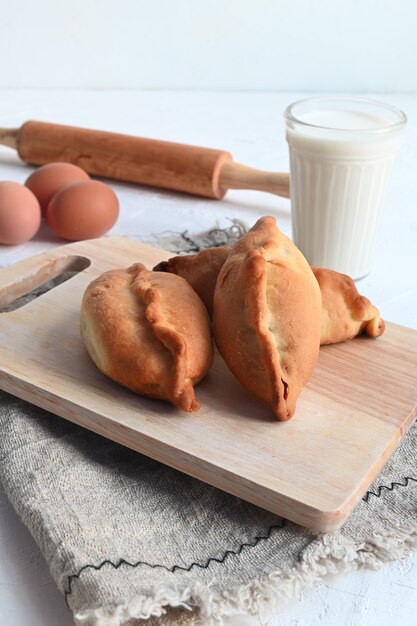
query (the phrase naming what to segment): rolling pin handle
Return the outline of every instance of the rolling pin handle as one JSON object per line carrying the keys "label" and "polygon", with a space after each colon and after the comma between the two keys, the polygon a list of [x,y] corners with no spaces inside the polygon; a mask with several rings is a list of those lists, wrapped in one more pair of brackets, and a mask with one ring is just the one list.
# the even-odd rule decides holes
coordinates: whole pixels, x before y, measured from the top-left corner
{"label": "rolling pin handle", "polygon": [[0,144],[17,150],[17,145],[19,130],[18,128],[0,128]]}
{"label": "rolling pin handle", "polygon": [[224,164],[220,173],[219,184],[225,193],[229,189],[247,189],[264,191],[288,198],[290,197],[290,182],[288,173],[278,173],[259,170],[234,162],[228,162]]}

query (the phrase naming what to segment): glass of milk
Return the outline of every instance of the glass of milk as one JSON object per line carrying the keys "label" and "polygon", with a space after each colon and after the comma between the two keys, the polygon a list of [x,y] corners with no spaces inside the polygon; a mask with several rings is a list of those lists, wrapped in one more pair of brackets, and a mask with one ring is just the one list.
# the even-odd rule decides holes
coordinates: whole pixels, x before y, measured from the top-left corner
{"label": "glass of milk", "polygon": [[289,146],[293,239],[310,264],[335,270],[349,275],[356,280],[370,273],[374,256],[377,231],[386,194],[393,159],[401,141],[401,137],[407,118],[402,111],[392,106],[363,98],[320,97],[301,100],[290,105],[285,111],[286,135]]}

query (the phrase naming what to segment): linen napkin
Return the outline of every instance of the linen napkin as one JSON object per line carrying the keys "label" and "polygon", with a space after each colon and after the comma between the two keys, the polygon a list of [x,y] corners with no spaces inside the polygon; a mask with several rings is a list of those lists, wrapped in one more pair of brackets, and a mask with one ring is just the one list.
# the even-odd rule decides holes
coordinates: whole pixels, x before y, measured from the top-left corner
{"label": "linen napkin", "polygon": [[[78,625],[117,626],[127,623],[174,623],[219,624],[224,616],[235,614],[257,614],[263,618],[268,611],[330,573],[363,567],[376,568],[392,560],[404,558],[417,548],[417,474],[416,465],[417,427],[413,426],[343,528],[334,534],[312,532],[176,471],[0,391],[0,478],[13,505],[37,542]],[[199,237],[166,235],[165,246],[183,251],[196,250],[203,246],[229,244],[242,233],[243,225],[237,222],[225,231],[216,229]]]}

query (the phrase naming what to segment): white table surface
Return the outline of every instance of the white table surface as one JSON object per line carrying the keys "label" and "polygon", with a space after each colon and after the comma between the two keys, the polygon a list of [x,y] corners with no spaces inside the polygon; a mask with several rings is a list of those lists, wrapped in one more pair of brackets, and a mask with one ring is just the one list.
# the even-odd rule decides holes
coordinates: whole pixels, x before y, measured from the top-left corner
{"label": "white table surface", "polygon": [[[288,170],[287,147],[284,138],[282,113],[287,103],[304,96],[299,94],[256,93],[87,91],[0,91],[0,127],[16,127],[29,118],[109,130],[230,150],[236,161],[255,167],[279,171]],[[417,95],[394,94],[377,98],[404,108],[409,118],[406,136],[394,168],[390,190],[379,238],[375,266],[370,275],[359,283],[360,291],[372,299],[380,309],[385,319],[417,328]],[[301,598],[292,600],[268,622],[272,626],[305,626],[319,624],[325,626],[410,626],[417,623],[417,555],[406,561],[390,565],[377,572],[354,572],[328,578],[315,588],[304,592]],[[250,225],[262,214],[275,214],[282,230],[290,235],[289,200],[258,192],[235,191],[219,202],[118,183],[113,185],[121,204],[120,219],[111,232],[141,238],[166,230],[198,232],[215,224],[225,226],[234,218],[244,219]],[[0,624],[10,626],[71,626],[72,616],[49,574],[47,566],[29,533],[14,512],[0,486]],[[0,267],[62,243],[44,227],[32,242],[15,247],[0,246]],[[14,151],[0,147],[0,180],[23,182],[32,169],[19,161]],[[259,624],[257,619],[235,618],[229,622],[236,625]]]}

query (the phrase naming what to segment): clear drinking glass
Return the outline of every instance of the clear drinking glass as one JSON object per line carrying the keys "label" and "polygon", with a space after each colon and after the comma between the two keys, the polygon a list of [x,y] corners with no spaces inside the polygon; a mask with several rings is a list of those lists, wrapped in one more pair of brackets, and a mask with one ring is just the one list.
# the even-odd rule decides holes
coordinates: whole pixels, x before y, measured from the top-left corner
{"label": "clear drinking glass", "polygon": [[363,277],[371,271],[375,250],[376,236],[388,185],[392,163],[400,142],[407,117],[402,111],[390,105],[363,98],[319,97],[302,100],[289,105],[285,112],[286,134],[290,156],[291,201],[293,236],[295,242],[311,265],[329,268],[349,275],[356,280]]}

